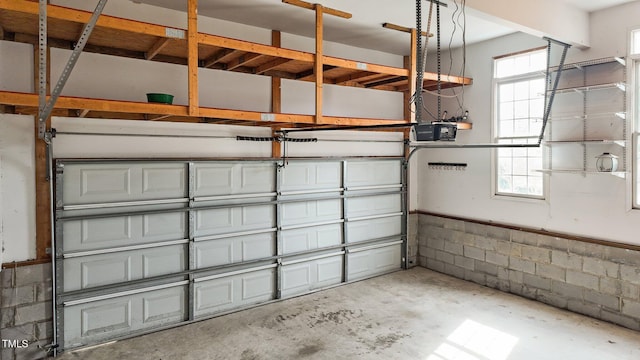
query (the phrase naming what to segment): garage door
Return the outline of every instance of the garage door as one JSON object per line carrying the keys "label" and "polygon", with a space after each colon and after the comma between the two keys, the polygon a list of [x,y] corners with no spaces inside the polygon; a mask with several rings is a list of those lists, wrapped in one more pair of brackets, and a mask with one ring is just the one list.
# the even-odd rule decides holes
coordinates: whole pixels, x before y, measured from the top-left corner
{"label": "garage door", "polygon": [[290,160],[286,166],[270,161],[88,161],[58,160],[56,182],[56,324],[60,348],[68,349],[135,335],[333,286],[398,270],[405,266],[406,232],[405,180],[402,159],[341,159],[337,160]]}

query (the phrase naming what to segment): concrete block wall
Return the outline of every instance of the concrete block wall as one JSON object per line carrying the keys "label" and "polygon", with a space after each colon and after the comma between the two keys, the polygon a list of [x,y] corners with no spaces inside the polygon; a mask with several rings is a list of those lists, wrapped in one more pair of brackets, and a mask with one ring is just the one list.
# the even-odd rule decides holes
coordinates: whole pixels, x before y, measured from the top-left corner
{"label": "concrete block wall", "polygon": [[439,272],[535,300],[640,331],[640,252],[611,246],[596,244],[559,236],[553,236],[468,221],[430,215],[420,214],[418,219],[419,265]]}
{"label": "concrete block wall", "polygon": [[0,360],[33,360],[47,357],[46,346],[52,343],[52,290],[51,267],[50,263],[4,269],[0,271],[1,290],[0,305],[0,350]]}
{"label": "concrete block wall", "polygon": [[415,213],[408,215],[407,234],[408,258],[408,267],[411,268],[419,265],[418,262],[418,225],[419,215]]}

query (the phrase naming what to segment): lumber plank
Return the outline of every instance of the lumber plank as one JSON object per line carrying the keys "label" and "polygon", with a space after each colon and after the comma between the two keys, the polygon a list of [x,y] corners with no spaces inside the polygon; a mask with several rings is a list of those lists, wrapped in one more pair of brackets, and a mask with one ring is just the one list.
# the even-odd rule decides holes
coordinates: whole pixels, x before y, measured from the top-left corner
{"label": "lumber plank", "polygon": [[169,43],[170,39],[168,38],[160,38],[145,54],[145,58],[146,60],[150,60],[152,59]]}
{"label": "lumber plank", "polygon": [[188,10],[187,14],[188,18],[188,98],[189,116],[198,116],[199,102],[198,71],[199,60],[198,55],[198,23],[197,14],[198,0],[188,0]]}
{"label": "lumber plank", "polygon": [[[317,4],[314,4],[307,2],[299,0],[282,0],[282,2],[288,4],[292,5],[311,10],[318,9],[316,8],[321,5]],[[349,19],[353,16],[350,13],[335,9],[331,8],[325,7],[323,11],[327,14],[347,19]]]}

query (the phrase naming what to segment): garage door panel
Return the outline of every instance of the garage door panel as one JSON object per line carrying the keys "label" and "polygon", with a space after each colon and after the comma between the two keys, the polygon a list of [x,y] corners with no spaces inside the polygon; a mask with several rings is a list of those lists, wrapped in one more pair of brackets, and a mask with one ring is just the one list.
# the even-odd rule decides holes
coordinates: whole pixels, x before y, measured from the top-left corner
{"label": "garage door panel", "polygon": [[340,220],[342,216],[342,207],[340,199],[331,199],[327,200],[313,200],[290,203],[286,203],[281,206],[282,220],[283,227],[294,225],[307,224],[336,220]]}
{"label": "garage door panel", "polygon": [[400,236],[402,233],[402,216],[399,215],[390,217],[365,220],[348,222],[346,225],[349,236],[349,243],[355,243],[368,240],[382,238],[392,236]]}
{"label": "garage door panel", "polygon": [[210,235],[226,234],[252,230],[268,229],[274,227],[275,211],[275,207],[271,205],[264,205],[260,206],[253,206],[213,209],[196,211],[195,237]]}
{"label": "garage door panel", "polygon": [[275,299],[275,270],[271,268],[261,270],[251,271],[239,274],[219,277],[208,280],[198,281],[194,284],[195,300],[194,316],[199,317],[214,314]]}
{"label": "garage door panel", "polygon": [[67,221],[62,223],[62,243],[64,252],[83,251],[128,246],[183,239],[187,238],[187,216],[185,212],[164,213],[130,216],[120,216]]}
{"label": "garage door panel", "polygon": [[275,255],[275,233],[264,233],[235,237],[217,239],[206,241],[199,241],[194,244],[195,250],[196,268],[203,268],[247,261],[265,258]]}
{"label": "garage door panel", "polygon": [[281,190],[285,193],[289,191],[313,190],[324,189],[337,189],[341,187],[342,175],[342,162],[316,162],[312,163],[306,162],[299,163],[291,164],[284,168],[282,173]]}
{"label": "garage door panel", "polygon": [[282,297],[292,296],[317,289],[341,283],[343,275],[343,259],[342,254],[325,258],[312,260],[307,261],[290,265],[286,265],[282,267]]}
{"label": "garage door panel", "polygon": [[129,281],[163,275],[186,270],[186,244],[155,248],[94,255],[63,259],[64,275],[64,291],[70,291],[93,288],[98,286],[122,283]]}
{"label": "garage door panel", "polygon": [[347,176],[346,187],[361,187],[386,185],[401,184],[401,162],[396,160],[381,160],[376,161],[347,161]]}
{"label": "garage door panel", "polygon": [[186,286],[175,286],[167,288],[129,295],[77,304],[65,305],[63,309],[65,324],[64,331],[65,347],[70,348],[98,342],[125,335],[134,332],[183,321],[187,313],[185,306]]}
{"label": "garage door panel", "polygon": [[342,243],[342,224],[341,223],[305,228],[281,231],[283,254],[288,254],[318,249],[320,248],[338,245]]}
{"label": "garage door panel", "polygon": [[348,275],[350,280],[356,280],[377,275],[386,273],[392,271],[401,269],[401,244],[397,244],[379,248],[349,253],[348,256]]}
{"label": "garage door panel", "polygon": [[239,164],[217,163],[212,164],[204,163],[196,163],[194,167],[195,175],[195,196],[218,196],[238,194],[265,193],[275,191],[275,167],[273,163],[261,164]]}
{"label": "garage door panel", "polygon": [[187,168],[185,163],[127,163],[111,164],[101,163],[93,164],[73,163],[65,166],[63,176],[63,204],[68,205],[95,204],[149,200],[172,199],[187,197],[186,181],[187,177]]}
{"label": "garage door panel", "polygon": [[402,204],[401,194],[391,194],[387,195],[381,195],[361,197],[351,198],[347,199],[347,214],[348,218],[353,218],[388,214],[401,212]]}

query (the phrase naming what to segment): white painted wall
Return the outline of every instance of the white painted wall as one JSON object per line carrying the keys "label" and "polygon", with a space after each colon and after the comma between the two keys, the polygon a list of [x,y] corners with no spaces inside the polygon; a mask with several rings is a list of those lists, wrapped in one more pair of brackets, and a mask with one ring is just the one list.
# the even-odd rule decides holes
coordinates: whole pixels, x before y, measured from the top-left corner
{"label": "white painted wall", "polygon": [[[628,204],[632,193],[627,181],[614,176],[569,174],[555,173],[548,177],[549,193],[545,201],[492,196],[492,151],[484,149],[426,149],[418,154],[417,170],[419,179],[418,198],[418,208],[427,211],[481,220],[542,229],[632,244],[640,244],[640,240],[637,236],[637,225],[640,220],[640,211],[629,209]],[[467,74],[474,79],[474,84],[465,89],[465,108],[469,109],[473,130],[460,132],[456,143],[489,143],[492,138],[492,57],[532,48],[546,44],[540,39],[519,33],[467,47]],[[571,49],[567,61],[577,61],[603,57],[625,55],[627,51],[628,30],[640,23],[635,15],[640,12],[640,1],[593,13],[591,19],[592,48],[588,50]],[[465,171],[429,170],[426,164],[432,161],[469,163]],[[444,108],[450,110],[458,107],[450,100],[446,100]],[[430,97],[429,108],[435,109],[435,102]],[[461,53],[456,51],[454,57],[460,62]],[[633,150],[628,147],[627,152],[630,157]]]}
{"label": "white painted wall", "polygon": [[32,259],[36,256],[35,235],[35,181],[34,170],[34,119],[30,116],[0,114],[0,254],[0,263]]}
{"label": "white painted wall", "polygon": [[[219,125],[106,120],[53,117],[53,125],[60,133],[54,140],[54,157],[59,158],[213,158],[271,157],[271,144],[267,142],[237,142],[235,136],[271,136],[270,129]],[[4,225],[0,234],[3,249],[0,253],[0,263],[27,260],[35,257],[35,212],[33,162],[33,117],[0,114],[0,186],[2,190],[0,220]],[[146,92],[165,92],[175,94],[174,103],[187,105],[187,68],[182,66],[107,56],[98,54],[83,53],[64,90],[63,95],[137,101],[145,101]],[[261,111],[268,112],[270,105],[270,81],[267,77],[200,69],[200,102],[201,106]],[[382,132],[347,132],[342,134],[323,132],[296,134],[291,137],[315,137],[321,140],[317,143],[298,144],[290,143],[286,154],[291,157],[352,156],[399,156],[403,154],[402,135]],[[401,93],[332,86],[325,86],[325,110],[326,115],[398,119],[403,117],[403,99]],[[33,68],[24,64],[33,64],[33,48],[29,45],[0,41],[0,90],[33,92]],[[186,17],[184,13],[121,0],[109,2],[104,13],[177,27],[186,27]],[[272,31],[213,19],[201,18],[200,31],[268,44]],[[283,112],[313,113],[314,96],[312,83],[283,81]],[[397,66],[402,66],[402,57],[339,44],[325,43],[329,55]],[[52,49],[51,57],[52,83],[57,80],[70,54],[68,50]],[[314,40],[283,34],[283,47],[299,48],[313,44]],[[96,1],[72,0],[57,0],[54,4],[92,10]],[[214,138],[181,138],[174,135],[216,136]],[[99,133],[111,135],[71,135],[67,133]]]}

